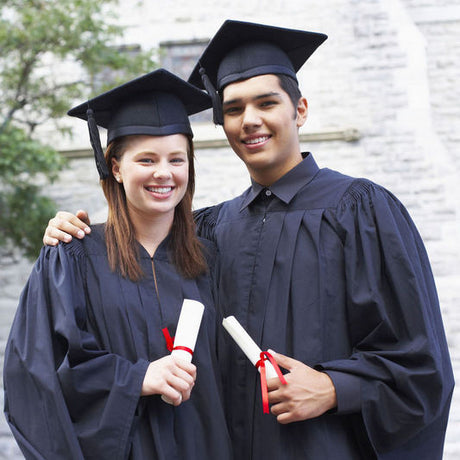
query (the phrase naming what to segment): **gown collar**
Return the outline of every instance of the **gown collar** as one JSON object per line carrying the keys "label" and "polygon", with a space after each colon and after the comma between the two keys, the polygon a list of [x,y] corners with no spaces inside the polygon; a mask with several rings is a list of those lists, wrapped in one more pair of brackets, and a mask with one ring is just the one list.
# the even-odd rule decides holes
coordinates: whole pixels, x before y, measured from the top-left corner
{"label": "gown collar", "polygon": [[302,153],[303,160],[297,165],[269,187],[265,187],[251,179],[252,184],[243,200],[239,211],[241,211],[251,204],[259,195],[265,189],[269,190],[282,201],[286,204],[289,204],[294,197],[306,184],[310,182],[319,170],[319,168],[311,153],[307,152]]}
{"label": "gown collar", "polygon": [[[158,246],[153,257],[154,260],[158,259],[169,260],[169,248],[171,241],[171,234],[169,233],[162,241]],[[139,249],[139,254],[142,259],[147,258],[152,259],[149,254],[147,250],[137,240],[137,244]]]}

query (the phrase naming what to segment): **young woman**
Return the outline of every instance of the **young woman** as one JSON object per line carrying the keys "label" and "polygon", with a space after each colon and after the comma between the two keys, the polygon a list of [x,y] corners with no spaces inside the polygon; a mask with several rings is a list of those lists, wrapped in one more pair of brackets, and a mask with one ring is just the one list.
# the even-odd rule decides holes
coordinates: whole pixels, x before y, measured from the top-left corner
{"label": "young woman", "polygon": [[[216,322],[211,285],[212,247],[196,237],[191,210],[194,182],[192,135],[188,115],[210,107],[209,99],[200,91],[166,71],[160,69],[116,88],[71,110],[68,114],[88,120],[91,139],[109,210],[107,223],[94,226],[88,238],[57,246],[43,248],[21,297],[6,349],[4,373],[6,417],[17,441],[27,459],[226,459],[232,456],[222,407],[215,346]],[[206,306],[193,357],[193,364],[171,357],[167,339],[174,334],[184,298],[198,300]],[[108,129],[108,148],[103,158],[96,124]],[[172,404],[164,402],[161,396],[168,398]]]}

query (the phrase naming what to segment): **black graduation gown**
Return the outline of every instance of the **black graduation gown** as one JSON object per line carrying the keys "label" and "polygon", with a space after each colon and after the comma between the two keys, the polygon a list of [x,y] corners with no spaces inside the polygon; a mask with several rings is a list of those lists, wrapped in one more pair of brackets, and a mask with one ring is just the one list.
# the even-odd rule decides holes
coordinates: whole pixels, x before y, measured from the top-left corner
{"label": "black graduation gown", "polygon": [[[141,264],[147,276],[136,284],[109,270],[102,227],[97,226],[84,240],[43,248],[22,294],[7,344],[4,368],[5,400],[5,414],[14,436],[27,459],[143,459],[180,459],[231,458],[231,448],[223,412],[216,357],[216,317],[213,305],[212,283],[208,275],[194,280],[184,280],[168,260],[167,252],[168,238],[158,247],[153,262],[155,267],[161,307],[156,296],[151,258],[139,244]],[[197,367],[197,377],[191,399],[177,407],[164,403],[158,395],[140,397],[142,383],[149,362],[169,354],[161,328],[167,327],[173,336],[184,297],[199,300],[206,306],[192,361]]]}
{"label": "black graduation gown", "polygon": [[258,374],[226,332],[222,333],[222,361],[226,410],[237,459],[403,459],[439,459],[442,455],[444,436],[453,385],[453,376],[434,283],[427,255],[420,237],[406,210],[392,194],[368,180],[351,178],[327,169],[319,169],[311,154],[267,190],[255,183],[241,196],[217,206],[198,211],[196,217],[202,235],[215,240],[219,251],[218,304],[224,316],[234,315],[263,350],[272,349],[328,373],[334,382],[338,400],[338,410],[310,420],[280,426],[272,414],[263,414]]}

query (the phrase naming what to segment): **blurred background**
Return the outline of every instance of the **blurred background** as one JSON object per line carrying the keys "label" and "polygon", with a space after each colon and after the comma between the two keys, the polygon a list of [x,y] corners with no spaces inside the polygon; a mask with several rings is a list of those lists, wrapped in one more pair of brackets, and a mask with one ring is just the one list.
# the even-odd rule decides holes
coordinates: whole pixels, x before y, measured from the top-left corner
{"label": "blurred background", "polygon": [[[187,78],[198,56],[225,19],[236,19],[326,33],[329,37],[298,73],[301,88],[309,103],[309,118],[301,132],[302,150],[313,152],[320,166],[335,169],[350,175],[366,177],[388,188],[406,205],[424,239],[435,276],[455,374],[460,373],[460,290],[460,103],[460,4],[455,0],[234,0],[230,3],[207,0],[177,0],[170,2],[155,0],[112,0],[100,2],[85,0],[0,0],[0,341],[1,359],[18,298],[40,249],[44,228],[57,209],[74,212],[81,208],[88,211],[93,222],[105,221],[106,211],[85,124],[64,115],[75,104],[131,78],[161,66]],[[213,126],[209,111],[193,117],[197,178],[195,208],[217,203],[241,193],[250,183],[246,169],[228,146],[222,128]],[[460,396],[455,391],[447,434],[444,459],[460,459]],[[0,458],[13,460],[22,458],[3,417],[0,421]],[[101,131],[103,146],[106,134]]]}

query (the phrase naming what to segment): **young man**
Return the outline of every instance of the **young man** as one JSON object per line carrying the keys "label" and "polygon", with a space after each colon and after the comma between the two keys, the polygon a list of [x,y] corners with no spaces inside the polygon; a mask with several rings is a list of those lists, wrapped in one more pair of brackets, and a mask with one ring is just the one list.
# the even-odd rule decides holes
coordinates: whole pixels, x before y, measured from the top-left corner
{"label": "young man", "polygon": [[[351,178],[327,169],[319,169],[311,154],[300,152],[298,129],[307,119],[307,102],[298,91],[295,73],[326,37],[320,34],[227,20],[204,52],[189,81],[196,85],[204,85],[214,100],[215,122],[222,123],[232,149],[246,163],[253,185],[239,197],[197,213],[200,234],[215,241],[219,249],[218,304],[223,316],[234,315],[263,350],[271,349],[278,364],[287,370],[285,386],[277,379],[268,380],[268,400],[271,405],[271,415],[263,414],[259,374],[224,331],[221,335],[220,359],[224,376],[227,415],[237,459],[440,459],[454,381],[433,278],[423,243],[406,210],[392,194],[368,180]],[[59,219],[49,222],[74,235],[85,226],[76,220],[60,225]],[[62,232],[49,227],[44,242],[61,237]]]}

